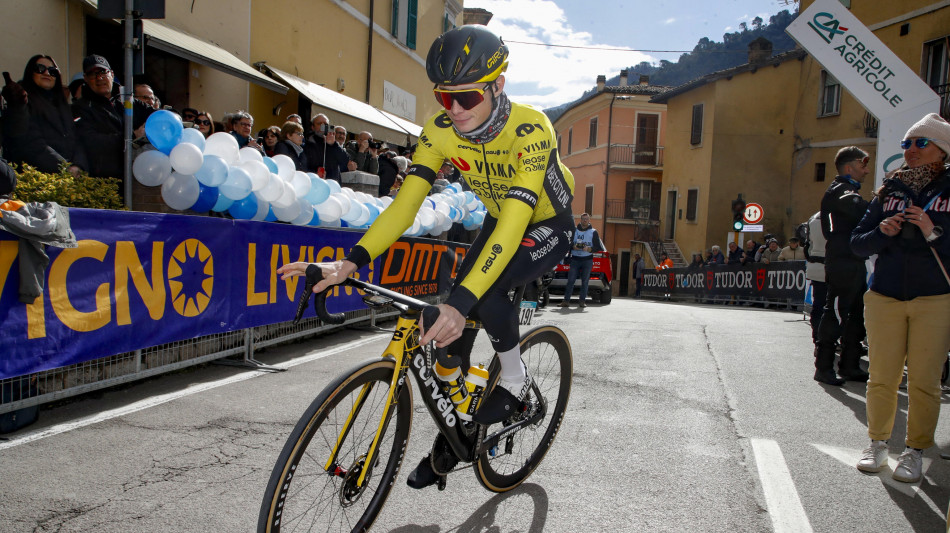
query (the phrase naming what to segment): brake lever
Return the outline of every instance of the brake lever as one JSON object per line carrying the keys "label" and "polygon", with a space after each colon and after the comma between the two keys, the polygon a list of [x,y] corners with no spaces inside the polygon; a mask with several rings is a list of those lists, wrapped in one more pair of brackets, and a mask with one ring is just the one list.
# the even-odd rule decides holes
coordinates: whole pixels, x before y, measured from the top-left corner
{"label": "brake lever", "polygon": [[297,309],[293,324],[296,325],[301,319],[305,311],[310,298],[313,294],[313,287],[323,279],[322,270],[316,264],[309,264],[306,270],[304,287],[302,292],[299,297]]}

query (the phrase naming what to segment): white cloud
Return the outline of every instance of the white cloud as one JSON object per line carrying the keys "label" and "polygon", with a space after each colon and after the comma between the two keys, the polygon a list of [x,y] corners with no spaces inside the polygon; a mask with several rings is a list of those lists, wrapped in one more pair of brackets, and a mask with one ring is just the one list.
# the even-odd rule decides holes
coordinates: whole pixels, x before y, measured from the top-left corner
{"label": "white cloud", "polygon": [[[596,85],[596,76],[603,74],[609,78],[618,74],[620,70],[643,61],[653,62],[654,58],[644,53],[621,51],[620,47],[605,45],[596,41],[591,33],[575,31],[568,23],[563,10],[550,0],[466,0],[466,7],[479,7],[494,13],[488,28],[506,40],[510,50],[510,63],[506,76],[506,91],[513,101],[534,105],[544,108],[566,103],[581,96],[583,92]],[[570,46],[612,48],[618,50],[564,48],[521,44],[510,41],[537,42]]]}
{"label": "white cloud", "polygon": [[671,18],[666,19],[664,22],[664,24],[669,25],[675,22],[676,22],[676,18],[671,17]]}

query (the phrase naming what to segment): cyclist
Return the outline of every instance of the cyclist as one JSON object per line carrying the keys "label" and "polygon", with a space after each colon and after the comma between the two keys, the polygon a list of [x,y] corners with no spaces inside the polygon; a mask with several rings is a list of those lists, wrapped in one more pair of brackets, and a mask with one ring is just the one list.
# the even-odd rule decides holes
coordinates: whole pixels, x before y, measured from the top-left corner
{"label": "cyclist", "polygon": [[[502,369],[498,384],[480,406],[474,421],[484,424],[498,423],[520,409],[532,382],[520,358],[518,312],[507,295],[511,288],[540,277],[565,256],[572,242],[574,226],[571,207],[575,179],[559,160],[555,133],[547,116],[539,110],[509,101],[504,91],[509,49],[500,38],[482,26],[467,25],[449,31],[437,38],[427,54],[426,71],[434,86],[434,95],[444,108],[426,122],[408,173],[396,199],[378,218],[344,260],[319,264],[326,278],[313,288],[315,293],[339,283],[388,249],[409,226],[446,160],[452,160],[462,176],[487,209],[484,225],[464,259],[454,284],[434,324],[422,324],[422,345],[434,340],[438,347],[448,347],[450,357],[439,360],[446,368],[468,368],[467,356],[478,330],[464,329],[466,316],[480,319],[499,357]],[[437,482],[430,455],[409,475],[408,485],[419,489]],[[438,439],[433,449],[444,473],[459,461]],[[292,263],[277,269],[283,279],[304,274],[308,263]]]}

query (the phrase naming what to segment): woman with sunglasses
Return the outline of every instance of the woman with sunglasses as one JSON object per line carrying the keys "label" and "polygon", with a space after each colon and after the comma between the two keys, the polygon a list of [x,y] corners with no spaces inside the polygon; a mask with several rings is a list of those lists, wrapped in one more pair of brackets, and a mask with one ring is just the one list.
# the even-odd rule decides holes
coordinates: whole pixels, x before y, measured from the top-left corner
{"label": "woman with sunglasses", "polygon": [[277,154],[276,148],[281,139],[281,131],[282,129],[276,126],[270,126],[259,131],[258,138],[262,139],[262,147],[266,156],[272,157]]}
{"label": "woman with sunglasses", "polygon": [[912,484],[922,477],[922,450],[932,447],[941,404],[941,372],[950,344],[950,238],[943,234],[950,228],[950,167],[947,163],[950,150],[950,125],[934,112],[910,127],[901,143],[905,164],[886,179],[870,203],[863,219],[852,234],[851,245],[856,254],[867,256],[877,254],[870,288],[864,296],[870,363],[866,397],[868,432],[871,441],[857,465],[858,470],[878,473],[888,462],[888,440],[892,433],[898,402],[898,390],[906,364],[908,401],[905,446],[891,477]]}
{"label": "woman with sunglasses", "polygon": [[[450,30],[436,39],[427,54],[426,70],[437,100],[445,108],[427,121],[406,178],[396,199],[381,215],[343,261],[319,264],[326,279],[314,286],[314,293],[340,282],[389,248],[411,224],[446,159],[458,166],[462,177],[488,209],[483,228],[465,257],[446,302],[438,306],[441,315],[432,323],[424,323],[423,344],[433,341],[440,347],[448,346],[448,353],[462,356],[440,361],[447,369],[468,368],[467,355],[478,330],[464,330],[465,316],[479,317],[501,361],[500,382],[479,407],[474,419],[485,425],[500,422],[521,407],[532,382],[519,355],[518,311],[507,297],[509,289],[534,279],[551,270],[569,249],[574,227],[571,205],[574,186],[573,175],[559,162],[555,132],[547,116],[539,110],[509,101],[503,90],[509,50],[502,40],[482,25],[468,25]],[[440,477],[431,469],[434,460],[451,469],[459,460],[451,452],[423,460],[407,480],[414,489],[434,484]],[[293,263],[279,268],[284,278],[304,274],[307,263]]]}
{"label": "woman with sunglasses", "polygon": [[5,127],[5,146],[11,161],[28,164],[45,173],[57,173],[62,165],[68,164],[67,169],[74,175],[87,166],[86,154],[76,134],[73,113],[68,103],[60,72],[53,59],[46,55],[35,55],[26,64],[20,85],[27,95],[26,102],[12,102],[7,112],[11,117],[9,123],[20,125],[13,128]]}
{"label": "woman with sunglasses", "polygon": [[287,121],[280,129],[280,142],[276,143],[275,153],[285,155],[291,158],[294,162],[296,170],[301,171],[306,171],[306,157],[302,146],[304,141],[303,127],[299,124],[295,122]]}
{"label": "woman with sunglasses", "polygon": [[194,127],[200,131],[206,139],[215,132],[215,129],[212,117],[209,112],[201,111],[197,115],[197,117],[194,122]]}

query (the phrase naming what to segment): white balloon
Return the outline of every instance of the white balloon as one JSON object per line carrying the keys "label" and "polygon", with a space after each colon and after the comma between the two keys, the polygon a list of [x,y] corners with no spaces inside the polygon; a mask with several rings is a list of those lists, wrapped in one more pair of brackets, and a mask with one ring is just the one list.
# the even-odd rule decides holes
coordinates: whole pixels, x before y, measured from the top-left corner
{"label": "white balloon", "polygon": [[181,174],[190,175],[194,175],[201,167],[203,163],[203,155],[199,148],[195,145],[190,143],[180,143],[171,150],[169,156],[169,160],[173,169]]}
{"label": "white balloon", "polygon": [[346,195],[347,197],[351,199],[355,199],[357,192],[352,189],[348,187],[342,187],[340,191],[338,191]]}
{"label": "white balloon", "polygon": [[274,216],[282,222],[289,222],[300,216],[300,204],[295,200],[287,206],[281,206],[274,203],[271,207],[274,211]]}
{"label": "white balloon", "polygon": [[300,208],[300,214],[290,222],[295,225],[307,225],[312,220],[314,213],[314,209],[312,205],[304,199],[302,198],[297,201]]}
{"label": "white balloon", "polygon": [[278,169],[278,175],[285,181],[289,182],[293,177],[296,170],[295,164],[289,156],[282,154],[277,154],[272,158]]}
{"label": "white balloon", "polygon": [[265,164],[261,161],[250,160],[242,162],[238,166],[247,171],[251,178],[252,187],[252,191],[256,192],[262,190],[269,182],[271,173]]}
{"label": "white balloon", "polygon": [[269,212],[270,208],[270,203],[262,198],[259,193],[254,193],[257,200],[258,209],[254,216],[250,219],[256,221],[263,221],[267,216]]}
{"label": "white balloon", "polygon": [[450,206],[443,201],[436,204],[435,210],[439,213],[444,214],[442,215],[448,216],[450,212]]}
{"label": "white balloon", "polygon": [[204,153],[209,154],[216,155],[223,158],[230,166],[240,161],[238,144],[236,139],[228,133],[221,132],[210,135],[206,141]]}
{"label": "white balloon", "polygon": [[419,211],[420,221],[422,225],[426,232],[427,232],[435,225],[436,219],[434,210],[426,206],[422,206]]}
{"label": "white balloon", "polygon": [[268,172],[268,180],[264,187],[258,192],[260,197],[267,202],[270,203],[280,198],[284,191],[283,181],[275,174]]}
{"label": "white balloon", "polygon": [[339,221],[342,213],[342,208],[338,199],[331,196],[323,202],[314,207],[321,218],[321,222],[326,222]]}
{"label": "white balloon", "polygon": [[[289,208],[292,204],[296,204],[297,198],[291,185],[281,179],[281,183],[282,191],[280,196],[272,202],[276,215],[276,208],[279,207],[283,209]],[[291,217],[291,219],[295,217]]]}
{"label": "white balloon", "polygon": [[197,180],[194,176],[181,174],[177,172],[173,172],[162,184],[161,193],[163,199],[167,205],[173,209],[180,210],[184,210],[190,208],[198,199],[200,192],[200,188]]}
{"label": "white balloon", "polygon": [[302,198],[308,194],[312,186],[310,178],[306,173],[296,170],[290,182],[298,199]]}
{"label": "white balloon", "polygon": [[370,217],[370,213],[367,207],[361,203],[357,203],[353,206],[354,210],[360,211],[358,217],[353,221],[353,225],[358,226],[362,226],[369,222]]}
{"label": "white balloon", "polygon": [[394,199],[390,196],[387,196],[379,198],[380,203],[382,203],[384,207],[387,207],[392,204],[392,203]]}
{"label": "white balloon", "polygon": [[263,163],[263,157],[262,153],[258,150],[254,148],[250,147],[244,147],[239,150],[239,160],[242,162],[253,161],[257,161]]}
{"label": "white balloon", "polygon": [[339,182],[335,180],[331,179],[326,179],[327,183],[330,187],[331,193],[337,193],[341,192],[341,186]]}
{"label": "white balloon", "polygon": [[[355,201],[351,199],[344,193],[340,192],[335,193],[331,193],[330,197],[336,199],[339,203],[341,207],[341,211],[340,215],[341,217],[345,215],[350,211],[352,203]],[[333,182],[330,179],[329,182]]]}
{"label": "white balloon", "polygon": [[160,185],[172,174],[172,168],[168,156],[157,150],[148,150],[140,154],[134,161],[132,170],[135,178],[144,185],[149,186],[155,186]]}

